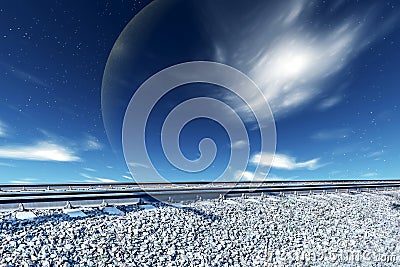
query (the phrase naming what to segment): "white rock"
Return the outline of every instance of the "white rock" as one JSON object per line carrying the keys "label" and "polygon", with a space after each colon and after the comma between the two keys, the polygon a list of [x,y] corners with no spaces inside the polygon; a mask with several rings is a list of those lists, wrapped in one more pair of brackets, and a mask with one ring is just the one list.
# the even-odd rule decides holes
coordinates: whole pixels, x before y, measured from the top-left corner
{"label": "white rock", "polygon": [[22,220],[26,220],[33,219],[37,217],[33,212],[29,211],[20,211],[22,212],[17,212],[15,216],[16,218],[17,219]]}
{"label": "white rock", "polygon": [[146,205],[140,205],[139,207],[147,211],[151,211],[156,209],[156,207],[152,205],[148,204]]}
{"label": "white rock", "polygon": [[125,214],[124,212],[115,207],[106,207],[103,209],[103,213],[104,212],[111,215],[121,215],[121,216]]}
{"label": "white rock", "polygon": [[65,209],[64,208],[63,213],[68,215],[68,216],[73,218],[82,217],[87,217],[87,215],[85,213],[78,209]]}

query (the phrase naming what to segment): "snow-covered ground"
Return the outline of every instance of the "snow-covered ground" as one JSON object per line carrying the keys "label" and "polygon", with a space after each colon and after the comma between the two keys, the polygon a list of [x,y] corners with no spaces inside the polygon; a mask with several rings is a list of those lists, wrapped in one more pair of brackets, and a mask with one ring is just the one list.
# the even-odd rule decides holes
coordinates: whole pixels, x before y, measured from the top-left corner
{"label": "snow-covered ground", "polygon": [[268,196],[261,198],[238,198],[221,201],[217,200],[200,201],[186,205],[158,205],[156,209],[148,205],[143,208],[137,207],[119,207],[125,214],[113,215],[117,211],[112,209],[111,215],[97,209],[90,209],[82,211],[88,216],[74,218],[61,211],[33,211],[38,217],[31,220],[17,220],[14,213],[0,215],[0,266],[96,266],[308,266],[400,266],[400,206],[399,191],[388,191],[356,194],[337,194],[298,196],[290,195],[282,197]]}

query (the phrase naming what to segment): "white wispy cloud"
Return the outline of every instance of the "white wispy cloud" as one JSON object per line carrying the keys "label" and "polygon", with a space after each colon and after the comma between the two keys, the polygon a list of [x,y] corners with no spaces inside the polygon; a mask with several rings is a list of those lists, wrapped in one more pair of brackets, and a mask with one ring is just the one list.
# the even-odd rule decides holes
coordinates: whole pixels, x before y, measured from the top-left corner
{"label": "white wispy cloud", "polygon": [[334,129],[322,130],[312,135],[311,138],[317,140],[330,140],[347,138],[350,134],[350,129],[344,128],[337,128],[339,129]]}
{"label": "white wispy cloud", "polygon": [[[360,8],[354,12],[344,12],[329,5],[332,12],[329,16],[333,16],[337,12],[341,12],[342,20],[333,20],[327,16],[315,19],[315,15],[318,5],[305,1],[287,1],[281,3],[267,4],[257,10],[253,10],[251,17],[238,21],[235,16],[223,16],[224,9],[218,10],[223,14],[211,16],[210,24],[215,25],[215,33],[220,32],[224,33],[225,27],[235,31],[236,35],[214,34],[215,58],[235,67],[249,75],[260,88],[267,99],[276,118],[285,116],[304,106],[317,98],[325,97],[319,105],[319,109],[327,109],[339,103],[343,99],[337,94],[341,91],[338,87],[334,92],[327,92],[332,89],[325,85],[327,80],[347,67],[351,61],[377,39],[388,31],[398,20],[398,12],[393,12],[392,16],[385,17],[385,22],[381,20],[382,13],[380,4]],[[263,100],[254,96],[252,102],[248,103],[254,110],[265,104]],[[221,51],[234,51],[226,54],[221,58]],[[226,20],[221,24],[221,17]],[[375,28],[372,34],[370,28]]]}
{"label": "white wispy cloud", "polygon": [[99,140],[95,137],[91,135],[87,135],[87,140],[85,142],[84,146],[84,150],[88,151],[101,150],[103,148],[103,144],[101,144]]}
{"label": "white wispy cloud", "polygon": [[16,165],[8,163],[0,162],[0,167],[16,167]]}
{"label": "white wispy cloud", "polygon": [[95,183],[99,182],[104,183],[114,183],[119,181],[107,178],[94,177],[92,178],[84,181],[90,183]]}
{"label": "white wispy cloud", "polygon": [[4,122],[0,121],[0,137],[6,137],[7,135],[7,126]]}
{"label": "white wispy cloud", "polygon": [[235,180],[238,181],[240,180],[245,181],[252,181],[254,178],[254,173],[249,171],[243,171],[245,172],[240,171],[236,171],[234,175]]}
{"label": "white wispy cloud", "polygon": [[319,168],[322,166],[319,162],[320,158],[315,158],[307,161],[299,162],[296,161],[296,158],[287,155],[281,154],[275,154],[275,155],[268,153],[258,153],[253,156],[250,161],[251,163],[256,164],[259,162],[260,165],[268,166],[269,164],[272,168],[289,170],[302,169],[314,170]]}
{"label": "white wispy cloud", "polygon": [[248,142],[247,142],[243,140],[240,140],[235,142],[230,146],[233,148],[244,148],[247,144],[248,146]]}
{"label": "white wispy cloud", "polygon": [[98,172],[94,169],[90,168],[82,168],[86,171],[93,172]]}
{"label": "white wispy cloud", "polygon": [[366,155],[367,158],[378,158],[384,154],[384,151],[380,150],[382,151],[378,151],[372,152]]}
{"label": "white wispy cloud", "polygon": [[112,183],[117,182],[119,181],[107,178],[97,177],[83,173],[79,173],[79,175],[87,179],[83,182],[94,183],[99,183],[97,182],[106,183]]}
{"label": "white wispy cloud", "polygon": [[255,175],[255,173],[248,171],[240,172],[242,171],[239,171],[235,172],[234,177],[236,181],[249,181],[253,182],[266,181],[277,181],[294,180],[298,178],[299,178],[299,176],[285,177],[279,176],[275,174],[271,173],[265,174],[267,173],[260,173],[259,175]]}
{"label": "white wispy cloud", "polygon": [[139,163],[130,162],[127,164],[131,167],[135,167],[134,168],[138,167],[145,168],[151,168],[147,165]]}
{"label": "white wispy cloud", "polygon": [[7,64],[2,62],[0,62],[0,68],[1,66],[4,70],[13,75],[18,79],[19,79],[25,82],[29,82],[36,85],[41,87],[45,87],[49,88],[50,87],[45,80],[31,73],[29,73],[23,70]]}
{"label": "white wispy cloud", "polygon": [[367,178],[374,177],[378,176],[378,173],[374,172],[370,172],[368,173],[362,174],[361,177],[363,177]]}
{"label": "white wispy cloud", "polygon": [[258,175],[250,171],[243,171],[245,172],[240,171],[236,171],[234,174],[234,177],[236,181],[253,181],[251,182],[259,181],[263,181],[267,179],[265,172]]}
{"label": "white wispy cloud", "polygon": [[[329,32],[314,31],[307,25],[308,21],[303,18],[297,17],[293,19],[290,26],[276,23],[276,30],[273,34],[274,42],[261,54],[256,56],[255,60],[256,64],[250,71],[250,75],[261,88],[270,102],[274,115],[279,116],[284,115],[311,101],[327,89],[323,84],[324,80],[340,71],[377,36],[370,35],[368,23],[361,24],[357,23],[361,19],[371,22],[375,19],[374,14],[361,14],[353,18],[349,18],[333,26],[333,30]],[[327,99],[321,103],[321,108],[328,108],[340,102],[341,98],[336,96]],[[374,32],[380,34],[384,29],[378,29]]]}
{"label": "white wispy cloud", "polygon": [[318,106],[319,109],[321,110],[325,110],[330,108],[336,105],[342,101],[342,97],[340,96],[333,96],[322,100]]}
{"label": "white wispy cloud", "polygon": [[107,178],[97,178],[97,180],[101,181],[99,182],[110,183],[117,182],[119,181]]}
{"label": "white wispy cloud", "polygon": [[134,179],[130,176],[124,175],[122,177],[129,180],[133,180]]}
{"label": "white wispy cloud", "polygon": [[37,182],[39,180],[36,178],[32,178],[26,177],[28,178],[23,178],[16,180],[10,180],[9,182],[13,184],[32,184]]}
{"label": "white wispy cloud", "polygon": [[79,173],[79,175],[85,178],[86,178],[90,179],[94,177],[93,176],[83,173]]}
{"label": "white wispy cloud", "polygon": [[80,161],[79,157],[75,155],[74,151],[73,151],[66,147],[61,146],[61,145],[49,142],[40,142],[33,145],[7,146],[0,147],[0,158],[14,159],[21,160],[46,161],[71,162],[76,161]]}

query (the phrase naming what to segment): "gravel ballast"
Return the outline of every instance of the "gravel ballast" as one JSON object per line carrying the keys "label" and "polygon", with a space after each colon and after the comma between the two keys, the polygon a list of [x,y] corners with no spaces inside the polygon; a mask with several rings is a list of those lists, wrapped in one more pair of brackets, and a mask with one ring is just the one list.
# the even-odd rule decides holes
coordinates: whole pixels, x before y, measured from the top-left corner
{"label": "gravel ballast", "polygon": [[17,220],[14,213],[0,214],[0,266],[355,266],[400,266],[400,203],[398,190],[384,192],[323,194],[303,196],[287,195],[200,201],[184,205],[155,204],[155,209],[144,209],[139,206],[118,207],[125,215],[110,215],[98,209],[84,209],[87,218],[72,218],[60,211],[33,211],[39,217],[29,220]]}

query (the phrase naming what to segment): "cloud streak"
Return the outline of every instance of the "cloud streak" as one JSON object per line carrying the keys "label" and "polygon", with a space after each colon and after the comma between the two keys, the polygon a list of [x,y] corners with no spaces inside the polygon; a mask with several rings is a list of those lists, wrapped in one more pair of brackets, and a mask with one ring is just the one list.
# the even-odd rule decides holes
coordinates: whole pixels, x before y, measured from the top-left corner
{"label": "cloud streak", "polygon": [[0,162],[0,167],[16,167],[16,165],[8,163]]}
{"label": "cloud streak", "polygon": [[0,147],[0,158],[12,159],[21,160],[44,161],[69,162],[80,161],[80,158],[72,151],[70,149],[54,143],[46,142],[40,142],[34,145],[22,146],[6,146]]}
{"label": "cloud streak", "polygon": [[17,180],[10,180],[9,182],[12,184],[31,184],[36,183],[38,179],[34,178],[31,178],[27,177],[29,178],[24,178]]}
{"label": "cloud streak", "polygon": [[130,162],[127,164],[131,167],[135,168],[139,167],[144,168],[151,168],[147,165],[139,163]]}
{"label": "cloud streak", "polygon": [[86,142],[85,140],[84,149],[87,151],[91,151],[102,150],[103,148],[103,146],[96,137],[89,135],[88,136]]}
{"label": "cloud streak", "polygon": [[318,106],[319,109],[321,110],[325,110],[330,108],[336,105],[342,101],[342,97],[340,96],[333,96],[328,98],[327,98],[321,101],[321,102]]}
{"label": "cloud streak", "polygon": [[132,177],[127,175],[123,175],[122,177],[129,180],[133,180],[133,178]]}
{"label": "cloud streak", "polygon": [[95,169],[91,168],[82,168],[86,171],[93,172],[97,172]]}
{"label": "cloud streak", "polygon": [[24,71],[20,69],[2,62],[0,62],[0,67],[1,67],[14,76],[18,79],[25,82],[29,82],[38,86],[48,88],[50,87],[44,80],[30,73]]}
{"label": "cloud streak", "polygon": [[[373,42],[385,33],[398,21],[397,14],[393,14],[381,21],[383,5],[377,4],[361,7],[356,10],[344,11],[342,7],[328,2],[326,8],[329,12],[316,16],[320,8],[317,4],[301,1],[287,1],[281,4],[276,2],[269,4],[260,5],[259,10],[253,10],[252,16],[240,23],[236,21],[236,16],[228,16],[224,23],[220,22],[221,16],[214,15],[214,21],[209,22],[216,27],[220,24],[222,29],[215,29],[216,33],[228,27],[236,34],[231,36],[222,34],[214,36],[215,58],[242,70],[252,78],[260,88],[266,97],[276,118],[284,117],[309,103],[316,98],[326,96],[317,108],[326,109],[338,104],[343,98],[338,94],[340,87],[333,94],[326,91],[331,90],[326,84],[329,78],[343,70],[359,54]],[[258,108],[264,103],[259,99],[255,97],[249,105],[254,109]],[[221,51],[234,51],[221,57]],[[339,16],[344,18],[339,20]],[[369,30],[373,27],[374,31]]]}
{"label": "cloud streak", "polygon": [[117,180],[109,179],[110,178],[95,177],[84,173],[80,173],[79,175],[87,179],[83,182],[92,183],[113,183],[118,182]]}
{"label": "cloud streak", "polygon": [[384,151],[382,150],[380,151],[378,151],[372,152],[366,155],[367,158],[378,158],[384,154]]}
{"label": "cloud streak", "polygon": [[239,141],[234,142],[231,146],[232,149],[236,149],[245,148],[247,145],[248,147],[248,142],[247,142],[243,140],[239,140]]}
{"label": "cloud streak", "polygon": [[346,138],[349,136],[350,132],[350,130],[346,128],[340,128],[338,129],[322,130],[318,132],[311,136],[312,139],[317,140],[323,141],[328,140],[333,140]]}
{"label": "cloud streak", "polygon": [[374,172],[369,172],[371,173],[366,173],[361,175],[361,177],[369,178],[378,176],[378,173]]}
{"label": "cloud streak", "polygon": [[299,162],[296,161],[296,158],[287,155],[281,154],[275,154],[275,155],[267,153],[263,154],[259,153],[254,155],[251,159],[250,163],[256,164],[259,162],[260,165],[265,166],[271,165],[272,168],[288,170],[304,169],[313,170],[320,168],[322,165],[319,164],[319,158],[315,158],[307,161]]}
{"label": "cloud streak", "polygon": [[6,137],[7,135],[7,127],[5,123],[1,121],[0,122],[0,137]]}

